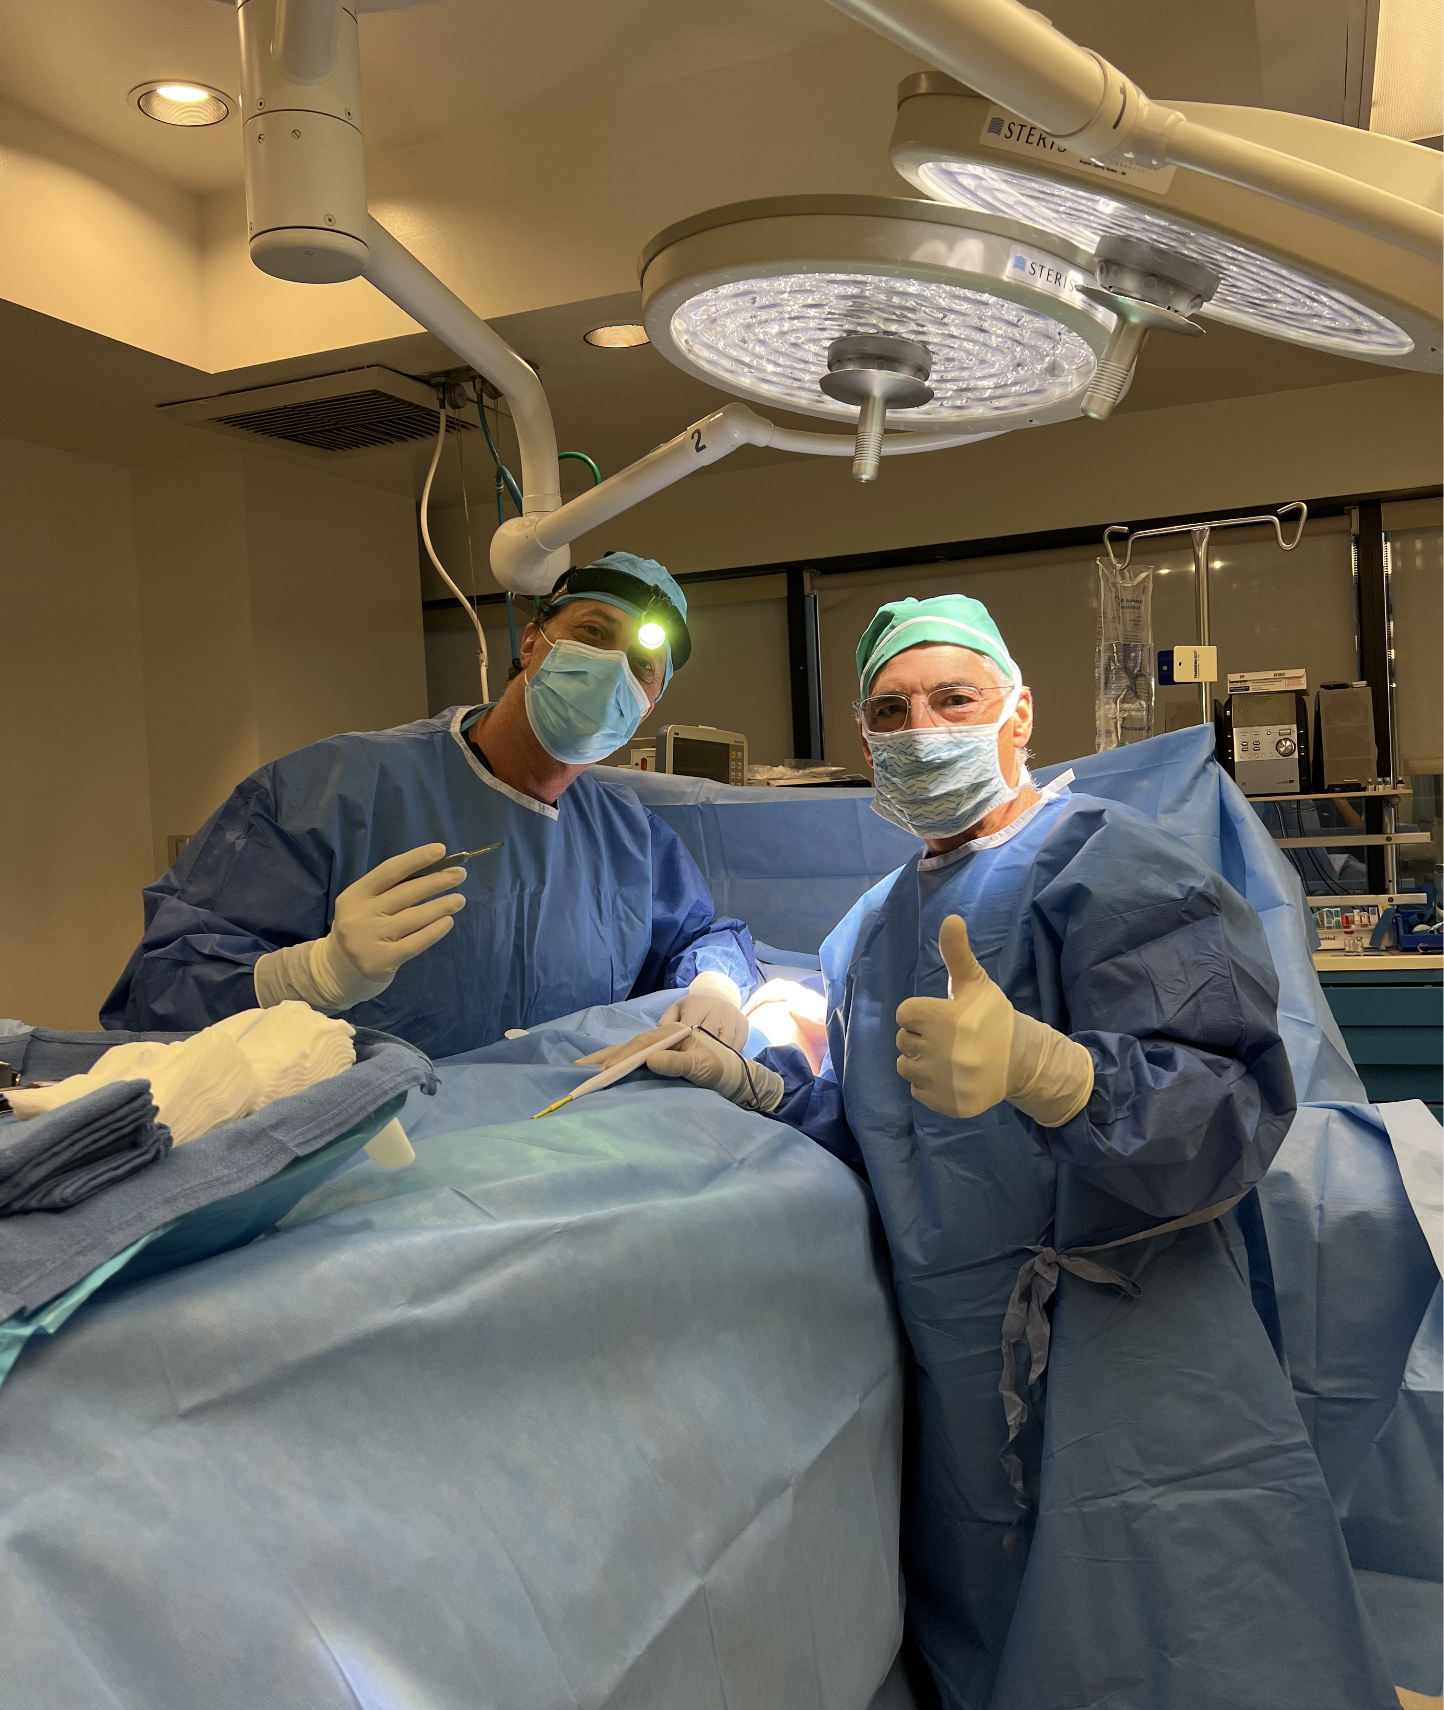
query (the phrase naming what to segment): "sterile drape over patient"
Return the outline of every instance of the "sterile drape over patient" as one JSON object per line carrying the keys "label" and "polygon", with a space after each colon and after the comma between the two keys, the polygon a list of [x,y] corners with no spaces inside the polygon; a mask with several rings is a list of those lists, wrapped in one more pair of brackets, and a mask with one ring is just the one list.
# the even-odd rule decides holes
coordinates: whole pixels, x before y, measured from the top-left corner
{"label": "sterile drape over patient", "polygon": [[338,894],[384,859],[433,840],[459,851],[501,841],[504,847],[472,866],[461,889],[467,903],[444,940],[399,970],[388,990],[344,1013],[349,1021],[398,1035],[438,1058],[487,1044],[506,1032],[631,995],[688,985],[699,971],[725,973],[744,993],[758,983],[750,936],[742,922],[716,918],[711,896],[684,844],[624,787],[582,774],[553,809],[490,776],[461,733],[468,709],[455,710],[386,732],[339,735],[266,765],[240,785],[167,873],[145,890],[146,934],[101,1013],[106,1028],[197,1029],[255,1004],[254,964],[266,952],[325,935]]}

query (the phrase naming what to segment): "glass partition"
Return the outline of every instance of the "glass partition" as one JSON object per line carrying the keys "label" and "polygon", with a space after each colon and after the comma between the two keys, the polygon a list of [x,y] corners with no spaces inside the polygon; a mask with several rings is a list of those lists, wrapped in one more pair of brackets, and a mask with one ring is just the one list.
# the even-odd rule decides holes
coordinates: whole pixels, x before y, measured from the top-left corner
{"label": "glass partition", "polygon": [[[854,647],[879,604],[891,599],[961,592],[982,600],[996,620],[1035,695],[1038,721],[1032,750],[1041,765],[1094,751],[1094,669],[1098,605],[1096,562],[1101,546],[815,578],[819,607],[827,760],[853,767],[863,762],[850,704],[858,697]],[[1228,672],[1304,666],[1311,691],[1322,681],[1351,681],[1359,673],[1351,540],[1346,518],[1311,523],[1294,553],[1280,552],[1271,529],[1233,529],[1216,532],[1209,543],[1211,636],[1219,651],[1220,699]],[[1155,650],[1197,641],[1192,547],[1185,536],[1180,544],[1141,542],[1132,563],[1154,565],[1153,624]],[[1161,688],[1155,728],[1159,732],[1198,722],[1202,712],[1196,688]]]}
{"label": "glass partition", "polygon": [[1401,846],[1399,853],[1399,877],[1404,889],[1418,891],[1427,886],[1436,895],[1441,858],[1441,776],[1444,772],[1444,675],[1441,671],[1441,637],[1444,633],[1444,531],[1437,521],[1439,506],[1435,504],[1389,507],[1387,543],[1387,566],[1391,611],[1391,653],[1395,684],[1396,749],[1401,777],[1411,793],[1400,802],[1399,822],[1430,834],[1430,843]]}

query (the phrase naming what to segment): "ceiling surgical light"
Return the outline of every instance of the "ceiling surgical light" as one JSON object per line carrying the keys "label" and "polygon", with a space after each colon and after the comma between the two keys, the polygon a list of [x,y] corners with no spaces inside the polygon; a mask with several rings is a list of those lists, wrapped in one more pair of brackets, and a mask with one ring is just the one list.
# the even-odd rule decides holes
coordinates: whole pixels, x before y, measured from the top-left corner
{"label": "ceiling surgical light", "polygon": [[[1437,263],[1234,185],[1187,171],[1085,161],[1055,139],[938,73],[924,73],[903,81],[891,151],[895,168],[922,191],[952,205],[1022,221],[1091,252],[1109,236],[1143,242],[1201,265],[1219,277],[1217,291],[1197,310],[1201,316],[1282,340],[1386,365],[1437,372],[1442,364]],[[1440,155],[1391,138],[1276,111],[1171,103],[1177,110],[1212,127],[1333,168],[1427,207],[1440,205]]]}
{"label": "ceiling surgical light", "polygon": [[131,91],[129,98],[144,115],[158,122],[174,126],[195,128],[215,125],[225,120],[233,109],[231,98],[207,86],[172,80],[154,80],[140,85]]}
{"label": "ceiling surgical light", "polygon": [[1013,220],[913,200],[844,196],[773,198],[715,209],[675,225],[655,238],[642,255],[643,320],[657,349],[682,369],[749,400],[861,426],[853,473],[867,481],[877,472],[869,441],[880,409],[865,400],[876,393],[893,426],[909,433],[945,429],[964,437],[1075,417],[1115,326],[1115,315],[1083,294],[1093,283],[1092,255]]}

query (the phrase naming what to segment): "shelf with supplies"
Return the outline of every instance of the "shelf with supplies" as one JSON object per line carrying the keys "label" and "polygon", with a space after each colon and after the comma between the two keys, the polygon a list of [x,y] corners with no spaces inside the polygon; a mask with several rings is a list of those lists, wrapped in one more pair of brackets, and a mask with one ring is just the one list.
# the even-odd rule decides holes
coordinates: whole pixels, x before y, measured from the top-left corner
{"label": "shelf with supplies", "polygon": [[[1412,794],[1410,786],[1388,779],[1376,779],[1353,787],[1335,784],[1324,788],[1245,793],[1280,850],[1356,851],[1369,862],[1372,893],[1322,897],[1311,894],[1307,900],[1313,909],[1342,909],[1362,917],[1348,929],[1350,937],[1371,924],[1364,917],[1372,908],[1376,917],[1391,907],[1423,905],[1429,899],[1421,893],[1404,892],[1400,882],[1397,851],[1401,848],[1427,846],[1433,841],[1429,832],[1416,828],[1401,830],[1398,824],[1400,800]],[[1354,824],[1316,830],[1297,823],[1289,833],[1286,803],[1303,809],[1305,804],[1345,802],[1360,801],[1361,811],[1350,811]],[[1277,830],[1269,821],[1282,822]]]}

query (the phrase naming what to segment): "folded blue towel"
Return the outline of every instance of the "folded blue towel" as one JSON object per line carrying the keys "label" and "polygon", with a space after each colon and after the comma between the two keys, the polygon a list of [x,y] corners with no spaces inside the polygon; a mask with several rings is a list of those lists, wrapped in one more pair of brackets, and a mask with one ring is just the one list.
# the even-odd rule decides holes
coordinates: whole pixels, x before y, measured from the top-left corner
{"label": "folded blue towel", "polygon": [[35,1211],[64,1211],[154,1162],[172,1146],[171,1130],[156,1120],[157,1111],[147,1079],[112,1082],[83,1097],[30,1120],[0,1127],[0,1217]]}

